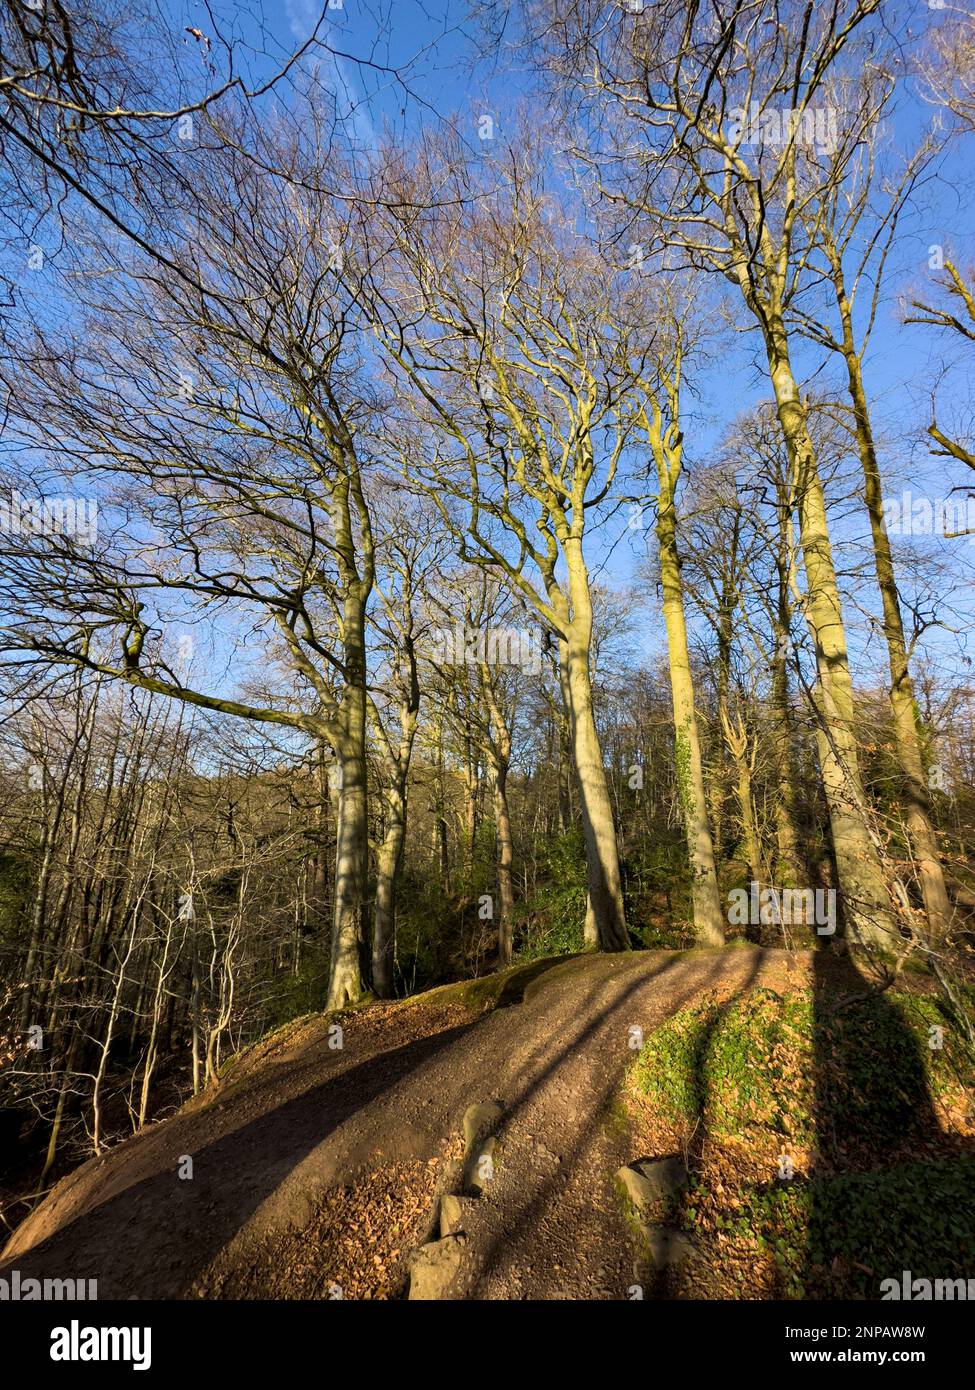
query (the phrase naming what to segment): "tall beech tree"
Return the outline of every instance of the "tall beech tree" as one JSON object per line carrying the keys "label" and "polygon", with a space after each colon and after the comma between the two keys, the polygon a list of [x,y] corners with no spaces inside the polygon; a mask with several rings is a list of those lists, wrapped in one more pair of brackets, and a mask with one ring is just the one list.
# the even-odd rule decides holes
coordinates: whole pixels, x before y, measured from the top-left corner
{"label": "tall beech tree", "polygon": [[372,949],[372,983],[379,998],[390,998],[394,989],[397,902],[407,833],[410,771],[419,720],[421,693],[420,654],[429,639],[429,623],[423,614],[423,602],[431,576],[443,562],[446,548],[443,536],[437,536],[430,510],[400,504],[403,499],[394,498],[394,503],[376,504],[376,518],[382,532],[376,543],[377,567],[376,604],[370,616],[370,627],[378,636],[372,655],[368,686],[369,723],[377,750],[380,822],[376,846]]}
{"label": "tall beech tree", "polygon": [[695,934],[700,945],[715,946],[724,943],[724,924],[704,774],[701,740],[690,658],[678,536],[677,493],[683,466],[684,438],[681,421],[681,395],[688,341],[684,318],[692,315],[688,305],[683,311],[660,304],[665,327],[653,349],[648,371],[640,381],[641,399],[637,407],[637,421],[651,451],[658,485],[656,532],[658,542],[663,614],[666,628],[675,735],[675,760],[690,863]]}
{"label": "tall beech tree", "polygon": [[819,197],[801,200],[809,270],[820,275],[824,302],[820,309],[814,301],[793,306],[800,330],[841,359],[852,413],[852,430],[863,476],[863,498],[868,515],[875,574],[881,599],[882,627],[890,675],[889,693],[896,755],[902,774],[901,793],[932,943],[942,941],[952,916],[931,809],[931,796],[925,773],[917,705],[909,663],[909,651],[884,510],[882,474],[863,366],[884,286],[884,273],[901,214],[934,149],[923,143],[902,172],[888,178],[878,147],[882,120],[893,105],[894,79],[886,75],[837,88],[834,98],[842,108],[853,104],[862,111],[863,136],[852,159],[843,152],[843,178],[823,177],[832,156],[826,151],[810,158],[814,171],[810,181],[821,186]]}
{"label": "tall beech tree", "polygon": [[[828,80],[870,50],[869,20],[879,12],[880,0],[852,0],[819,9],[800,0],[779,4],[726,0],[706,9],[671,0],[609,19],[596,0],[578,0],[564,9],[542,6],[543,25],[534,31],[559,86],[578,95],[589,115],[581,155],[627,226],[629,237],[668,247],[670,255],[730,281],[759,336],[780,427],[795,472],[800,541],[806,577],[805,615],[816,644],[820,759],[847,922],[859,941],[890,951],[896,938],[896,922],[880,853],[880,839],[865,796],[855,729],[855,703],[841,600],[829,530],[824,490],[790,339],[789,310],[802,281],[807,249],[801,234],[803,203],[824,199],[843,176],[871,113],[865,109],[844,110],[841,125],[829,103]],[[835,151],[820,180],[813,179],[805,149],[818,143]]]}
{"label": "tall beech tree", "polygon": [[[423,424],[422,448],[411,467],[411,481],[429,492],[467,559],[495,570],[558,643],[560,676],[583,818],[589,885],[586,941],[613,951],[628,946],[616,829],[593,703],[591,660],[593,606],[586,537],[610,500],[633,432],[631,393],[643,360],[638,334],[623,309],[627,288],[597,253],[572,233],[571,214],[545,193],[533,141],[479,166],[464,159],[458,144],[429,145],[404,179],[404,210],[397,219],[397,290],[376,292],[377,324],[387,355],[404,386],[405,408]],[[416,211],[435,188],[440,207]]]}
{"label": "tall beech tree", "polygon": [[428,659],[437,677],[430,690],[454,732],[455,741],[474,748],[488,775],[495,826],[497,901],[490,914],[498,930],[498,959],[503,966],[513,963],[515,898],[512,818],[508,786],[515,723],[524,686],[540,677],[541,653],[537,653],[539,671],[519,671],[518,662],[523,655],[517,634],[527,618],[523,605],[513,601],[498,580],[482,568],[469,566],[434,588],[430,596],[431,612],[438,616],[441,641],[432,645],[446,650],[429,651]]}
{"label": "tall beech tree", "polygon": [[[700,612],[707,626],[698,644],[700,661],[712,669],[716,711],[712,742],[714,749],[710,771],[712,807],[723,808],[731,779],[736,782],[740,833],[738,859],[744,858],[753,880],[762,880],[765,866],[756,825],[752,790],[757,752],[757,741],[750,701],[744,693],[750,684],[748,677],[754,668],[764,666],[764,652],[756,652],[749,661],[747,642],[738,639],[738,629],[747,627],[746,602],[752,598],[751,574],[761,571],[758,552],[765,542],[751,520],[758,498],[739,482],[731,458],[723,458],[700,474],[688,503],[681,538],[685,558],[681,578],[690,605]],[[718,821],[718,811],[712,813],[713,822]]]}

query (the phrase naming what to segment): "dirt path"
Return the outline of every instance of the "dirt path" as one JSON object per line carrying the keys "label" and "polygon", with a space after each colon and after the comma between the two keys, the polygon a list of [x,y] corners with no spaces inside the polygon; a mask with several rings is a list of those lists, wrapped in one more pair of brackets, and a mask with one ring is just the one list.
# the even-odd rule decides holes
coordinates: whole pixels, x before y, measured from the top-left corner
{"label": "dirt path", "polygon": [[326,1020],[314,1019],[249,1053],[221,1086],[107,1155],[70,1175],[17,1231],[3,1254],[0,1271],[16,1267],[23,1277],[97,1278],[99,1297],[330,1297],[394,1297],[403,1287],[410,1249],[423,1238],[437,1183],[457,1156],[462,1116],[469,1105],[494,1098],[503,1106],[494,1175],[483,1197],[465,1211],[466,1246],[458,1296],[477,1298],[625,1298],[633,1279],[633,1252],[613,1183],[614,1170],[634,1157],[627,1132],[608,1113],[624,1069],[632,1057],[630,1028],[651,1032],[669,1015],[710,990],[723,996],[760,984],[797,984],[808,968],[804,953],[740,949],[720,952],[645,952],[573,959],[544,970],[525,987],[521,1001],[487,1013],[443,990],[400,1005],[378,1005],[344,1020],[341,1050]]}

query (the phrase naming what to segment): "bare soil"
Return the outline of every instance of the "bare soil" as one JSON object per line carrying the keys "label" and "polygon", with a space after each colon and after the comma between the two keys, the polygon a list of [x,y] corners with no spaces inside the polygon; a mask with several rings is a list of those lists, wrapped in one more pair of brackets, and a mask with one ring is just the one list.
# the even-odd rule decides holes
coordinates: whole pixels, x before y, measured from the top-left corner
{"label": "bare soil", "polygon": [[172,1116],[69,1175],[19,1228],[3,1252],[0,1272],[16,1266],[25,1277],[96,1278],[100,1298],[387,1298],[404,1296],[411,1250],[431,1236],[437,1194],[460,1155],[462,1118],[469,1105],[494,1098],[503,1108],[492,1177],[482,1197],[465,1208],[466,1247],[456,1296],[479,1299],[623,1299],[634,1282],[636,1250],[613,1175],[620,1165],[643,1155],[616,1096],[632,1051],[633,1027],[647,1034],[673,1013],[710,992],[721,998],[762,985],[781,990],[808,984],[812,953],[741,947],[733,950],[590,955],[514,971],[496,988],[448,987],[403,1003],[374,1005],[342,1017],[342,1048],[335,1048],[334,1019],[316,1016],[289,1026],[241,1057],[222,1081]]}

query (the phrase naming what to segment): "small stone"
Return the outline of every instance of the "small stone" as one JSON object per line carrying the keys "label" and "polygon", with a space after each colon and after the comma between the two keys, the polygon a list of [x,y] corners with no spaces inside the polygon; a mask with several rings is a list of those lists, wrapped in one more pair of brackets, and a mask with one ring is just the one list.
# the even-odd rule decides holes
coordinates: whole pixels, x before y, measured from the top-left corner
{"label": "small stone", "polygon": [[463,1255],[466,1238],[463,1234],[454,1234],[420,1247],[412,1257],[409,1300],[437,1300],[449,1298],[462,1268]]}
{"label": "small stone", "polygon": [[479,1139],[492,1132],[500,1122],[503,1112],[502,1108],[496,1101],[489,1101],[470,1106],[465,1113],[463,1120],[463,1131],[466,1149],[470,1150]]}
{"label": "small stone", "polygon": [[646,1206],[659,1199],[673,1194],[687,1185],[688,1173],[683,1162],[676,1154],[656,1160],[643,1160],[619,1169],[617,1175],[631,1201],[639,1207]]}
{"label": "small stone", "polygon": [[464,1210],[469,1204],[469,1200],[454,1194],[445,1194],[441,1197],[439,1223],[440,1236],[444,1237],[462,1232],[464,1224]]}
{"label": "small stone", "polygon": [[470,1151],[464,1166],[462,1189],[469,1196],[478,1196],[488,1188],[493,1178],[493,1154],[495,1146],[495,1137],[489,1137],[474,1146]]}

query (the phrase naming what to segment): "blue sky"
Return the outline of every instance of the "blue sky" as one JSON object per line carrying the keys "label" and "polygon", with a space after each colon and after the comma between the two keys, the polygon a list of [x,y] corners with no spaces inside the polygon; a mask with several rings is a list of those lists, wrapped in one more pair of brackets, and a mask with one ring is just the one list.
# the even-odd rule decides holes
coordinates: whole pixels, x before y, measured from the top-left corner
{"label": "blue sky", "polygon": [[[503,134],[505,114],[526,98],[529,84],[514,53],[502,52],[473,68],[463,0],[372,0],[333,0],[322,35],[332,52],[321,49],[303,61],[303,76],[333,91],[357,142],[367,148],[385,125],[407,138],[423,121],[454,120],[475,139],[479,115],[491,113]],[[941,398],[970,392],[970,374],[959,346],[933,330],[902,324],[902,300],[930,290],[932,246],[967,267],[975,257],[973,210],[975,135],[954,143],[902,225],[866,364],[887,490],[899,495],[906,487],[934,498],[967,481],[962,465],[932,457],[923,438],[934,388]],[[198,29],[206,36],[212,12],[222,32],[236,34],[254,80],[268,77],[312,31],[322,9],[312,0],[208,6],[189,0],[164,0],[176,30]],[[686,426],[688,463],[706,461],[740,410],[767,397],[754,334],[737,334],[722,349],[720,363],[700,373],[698,399]],[[960,587],[952,602],[954,632],[930,632],[924,645],[943,669],[968,678],[966,659],[971,618],[971,577],[975,572],[975,546],[968,540],[917,542],[917,551],[942,557],[948,578],[942,588]],[[621,587],[630,584],[640,548],[629,535],[618,543],[626,518],[622,512],[610,533],[594,537],[592,559],[605,562],[605,579]],[[652,661],[663,648],[663,630],[651,603],[638,624],[634,656]],[[924,103],[906,99],[892,138],[907,147],[934,113]],[[880,664],[882,651],[862,648],[867,626],[851,606],[849,616],[854,648],[866,667]],[[867,532],[862,517],[837,522],[839,546]],[[820,353],[800,352],[797,365],[809,374],[822,362]],[[872,590],[854,595],[865,607],[873,606]],[[940,16],[921,5],[922,18],[936,24]],[[287,93],[279,90],[269,101],[287,101]],[[740,324],[745,313],[728,300]],[[191,55],[198,40],[186,34]],[[841,380],[834,365],[828,379]],[[219,641],[212,654],[219,664]]]}

